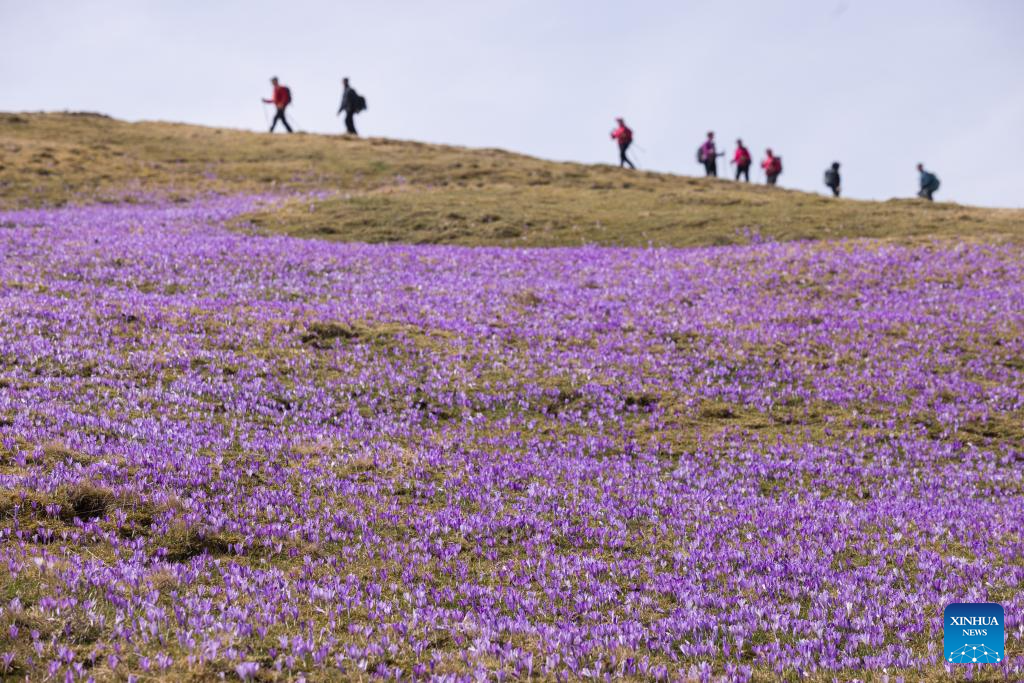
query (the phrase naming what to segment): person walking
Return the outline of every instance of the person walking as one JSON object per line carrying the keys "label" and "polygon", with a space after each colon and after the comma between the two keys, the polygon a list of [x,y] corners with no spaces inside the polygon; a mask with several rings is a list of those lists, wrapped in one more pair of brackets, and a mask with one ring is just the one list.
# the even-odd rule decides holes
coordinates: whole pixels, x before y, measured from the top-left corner
{"label": "person walking", "polygon": [[834,162],[829,169],[826,170],[824,174],[824,184],[831,189],[834,197],[839,197],[841,189],[841,179],[839,171],[841,165],[837,162]]}
{"label": "person walking", "polygon": [[749,183],[749,169],[752,162],[752,158],[749,151],[744,145],[741,139],[736,140],[737,147],[731,162],[736,165],[735,181],[739,181],[741,175],[745,177],[745,181]]}
{"label": "person walking", "polygon": [[366,104],[365,99],[354,90],[350,85],[348,77],[344,77],[342,80],[343,91],[340,105],[338,111],[338,115],[345,111],[345,124],[347,134],[358,135],[354,122],[354,115],[361,112],[366,109]]}
{"label": "person walking", "polygon": [[703,144],[698,148],[698,161],[704,164],[706,177],[717,177],[717,157],[725,154],[724,151],[721,155],[717,153],[714,138],[714,132],[710,130],[707,134],[707,138]]}
{"label": "person walking", "polygon": [[293,133],[292,129],[285,117],[285,111],[292,101],[290,90],[287,86],[280,85],[277,76],[270,79],[273,86],[273,93],[272,98],[262,100],[266,103],[274,104],[276,108],[276,113],[270,128],[270,133],[274,132],[276,126],[279,120],[288,133]]}
{"label": "person walking", "polygon": [[776,185],[778,176],[782,173],[782,166],[781,157],[774,155],[772,149],[768,148],[766,151],[766,158],[762,161],[761,166],[765,170],[766,176],[767,184],[772,186]]}
{"label": "person walking", "polygon": [[933,194],[939,189],[940,183],[939,179],[935,174],[925,170],[922,163],[918,163],[917,169],[920,175],[920,189],[918,196],[933,202]]}
{"label": "person walking", "polygon": [[617,141],[619,149],[620,161],[620,168],[628,165],[631,169],[635,169],[635,165],[628,158],[626,153],[633,140],[633,132],[624,122],[623,118],[619,117],[615,119],[618,125],[616,129],[611,134],[611,138]]}

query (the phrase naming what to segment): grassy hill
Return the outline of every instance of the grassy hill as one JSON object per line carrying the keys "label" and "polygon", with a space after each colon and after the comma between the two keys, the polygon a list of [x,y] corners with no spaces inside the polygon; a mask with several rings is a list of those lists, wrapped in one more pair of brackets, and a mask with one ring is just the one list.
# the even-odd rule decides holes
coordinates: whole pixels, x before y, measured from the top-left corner
{"label": "grassy hill", "polygon": [[[0,114],[0,206],[127,203],[0,215],[0,664],[0,681],[15,680],[275,681],[457,678],[787,681],[1022,681],[1024,633],[1010,624],[1003,663],[953,668],[940,651],[942,608],[954,595],[1002,603],[1010,616],[1024,611],[1024,250],[1022,213],[914,201],[862,202],[720,181],[542,161],[505,152],[315,135],[279,136],[160,123],[128,124],[97,116]],[[775,238],[885,236],[882,240],[758,244],[734,249],[455,249],[267,239],[238,224],[248,219],[270,230],[323,238],[474,244],[709,244],[744,241],[752,231]],[[212,194],[267,193],[286,198],[253,216],[258,202]]]}
{"label": "grassy hill", "polygon": [[277,209],[248,217],[262,228],[301,236],[350,241],[525,246],[597,244],[684,246],[744,242],[752,232],[773,239],[821,239],[847,237],[915,238],[939,236],[1015,240],[1024,235],[1024,211],[979,208],[909,199],[883,202],[837,200],[797,191],[657,173],[624,171],[612,166],[549,162],[496,149],[473,149],[400,141],[311,134],[277,135],[156,122],[128,123],[93,114],[18,114],[0,114],[0,207],[59,205],[66,202],[130,201],[156,194],[178,200],[201,193],[328,192],[328,196],[289,201]]}

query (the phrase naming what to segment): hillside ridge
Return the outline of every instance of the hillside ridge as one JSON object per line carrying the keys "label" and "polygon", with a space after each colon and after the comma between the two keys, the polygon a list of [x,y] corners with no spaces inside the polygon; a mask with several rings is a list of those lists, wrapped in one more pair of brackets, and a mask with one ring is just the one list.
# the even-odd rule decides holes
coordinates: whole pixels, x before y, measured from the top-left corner
{"label": "hillside ridge", "polygon": [[645,171],[622,170],[612,165],[549,161],[494,148],[467,148],[411,141],[308,133],[278,135],[171,122],[123,122],[100,113],[0,113],[0,208],[161,199],[181,201],[206,194],[287,194],[296,198],[246,218],[262,230],[331,240],[517,246],[573,246],[578,244],[684,246],[742,243],[757,238],[780,240],[854,238],[1020,240],[1024,234],[1024,211],[975,207],[911,199],[884,201],[838,199],[794,190]]}

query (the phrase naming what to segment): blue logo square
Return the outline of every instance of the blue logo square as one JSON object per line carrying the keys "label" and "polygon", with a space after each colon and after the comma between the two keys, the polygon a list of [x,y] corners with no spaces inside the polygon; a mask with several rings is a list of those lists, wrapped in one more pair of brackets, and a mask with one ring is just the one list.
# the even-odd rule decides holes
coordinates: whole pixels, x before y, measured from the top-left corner
{"label": "blue logo square", "polygon": [[1004,638],[1004,608],[996,603],[954,603],[947,606],[944,611],[944,658],[947,663],[998,663],[1002,661],[1005,651]]}

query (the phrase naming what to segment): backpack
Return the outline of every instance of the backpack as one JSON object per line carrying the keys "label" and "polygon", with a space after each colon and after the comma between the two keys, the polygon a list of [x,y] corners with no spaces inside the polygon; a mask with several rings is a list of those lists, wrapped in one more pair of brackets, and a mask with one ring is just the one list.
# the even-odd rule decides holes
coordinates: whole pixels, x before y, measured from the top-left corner
{"label": "backpack", "polygon": [[781,174],[783,169],[782,165],[782,161],[780,156],[774,156],[771,165],[771,171],[775,174]]}
{"label": "backpack", "polygon": [[696,158],[698,163],[703,164],[705,160],[704,157],[704,149],[703,144],[697,149]]}
{"label": "backpack", "polygon": [[365,97],[353,91],[353,106],[354,104],[353,113],[359,113],[367,109],[367,102]]}
{"label": "backpack", "polygon": [[742,167],[751,165],[752,160],[749,151],[745,148],[741,148],[739,160],[738,165]]}
{"label": "backpack", "polygon": [[282,86],[285,94],[285,104],[286,106],[291,104],[293,100],[292,99],[290,88],[286,86]]}
{"label": "backpack", "polygon": [[829,187],[835,187],[839,185],[839,180],[838,173],[832,169],[825,170],[824,179],[824,184]]}

